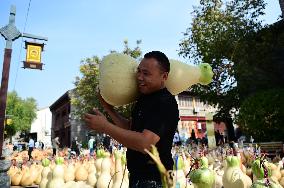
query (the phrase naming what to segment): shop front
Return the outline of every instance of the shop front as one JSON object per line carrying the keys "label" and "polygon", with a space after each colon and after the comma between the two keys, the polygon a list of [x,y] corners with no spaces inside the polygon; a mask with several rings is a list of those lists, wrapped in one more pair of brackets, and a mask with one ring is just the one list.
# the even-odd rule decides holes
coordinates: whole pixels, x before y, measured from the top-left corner
{"label": "shop front", "polygon": [[206,137],[206,121],[205,117],[199,116],[181,116],[180,119],[179,123],[178,128],[181,138],[181,139],[186,140],[191,138],[192,139],[202,139]]}

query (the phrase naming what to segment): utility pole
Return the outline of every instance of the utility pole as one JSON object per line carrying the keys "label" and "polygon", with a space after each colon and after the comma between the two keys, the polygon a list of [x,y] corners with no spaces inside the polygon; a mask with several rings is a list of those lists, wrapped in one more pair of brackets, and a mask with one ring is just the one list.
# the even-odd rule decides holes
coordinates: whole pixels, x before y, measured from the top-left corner
{"label": "utility pole", "polygon": [[28,34],[21,34],[16,27],[15,24],[16,7],[12,5],[10,9],[9,23],[5,26],[0,29],[0,31],[1,35],[5,38],[6,42],[6,46],[4,50],[4,56],[3,65],[2,76],[0,94],[0,173],[0,179],[1,179],[0,183],[0,187],[3,188],[10,187],[10,183],[9,178],[6,173],[10,166],[10,161],[5,161],[4,158],[2,151],[3,147],[4,137],[5,121],[6,105],[7,95],[9,76],[10,66],[12,51],[12,42],[20,37],[32,38],[34,39],[43,40],[47,41],[47,38],[43,37],[39,37],[34,35]]}

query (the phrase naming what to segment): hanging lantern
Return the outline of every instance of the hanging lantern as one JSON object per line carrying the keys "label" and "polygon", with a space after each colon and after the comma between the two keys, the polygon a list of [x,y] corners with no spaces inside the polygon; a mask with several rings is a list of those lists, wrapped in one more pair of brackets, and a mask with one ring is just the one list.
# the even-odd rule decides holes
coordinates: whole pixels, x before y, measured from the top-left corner
{"label": "hanging lantern", "polygon": [[41,52],[42,52],[44,47],[44,43],[40,43],[32,42],[25,41],[26,57],[26,61],[23,61],[24,65],[23,69],[24,68],[34,69],[38,69],[42,70],[42,66],[43,64],[41,62]]}

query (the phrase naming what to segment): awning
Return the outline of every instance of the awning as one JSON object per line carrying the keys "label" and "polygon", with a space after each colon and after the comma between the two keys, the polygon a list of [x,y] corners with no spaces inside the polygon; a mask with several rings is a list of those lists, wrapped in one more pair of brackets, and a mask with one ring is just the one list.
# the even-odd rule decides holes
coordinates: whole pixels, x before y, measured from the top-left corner
{"label": "awning", "polygon": [[206,121],[206,118],[201,116],[180,116],[180,120],[183,121]]}

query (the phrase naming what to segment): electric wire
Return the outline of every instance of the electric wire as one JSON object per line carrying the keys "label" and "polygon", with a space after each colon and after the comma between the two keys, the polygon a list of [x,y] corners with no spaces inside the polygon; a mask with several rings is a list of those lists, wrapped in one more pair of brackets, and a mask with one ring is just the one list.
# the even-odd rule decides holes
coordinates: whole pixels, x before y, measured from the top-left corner
{"label": "electric wire", "polygon": [[[21,56],[23,45],[24,40],[22,36],[21,38],[21,42],[19,56],[17,66],[15,78],[14,84],[13,91],[15,91],[16,83],[17,83],[17,79],[18,75],[19,67]],[[31,0],[29,0],[29,2],[26,15],[24,26],[22,34],[24,33],[26,28],[28,17],[30,10]]]}

